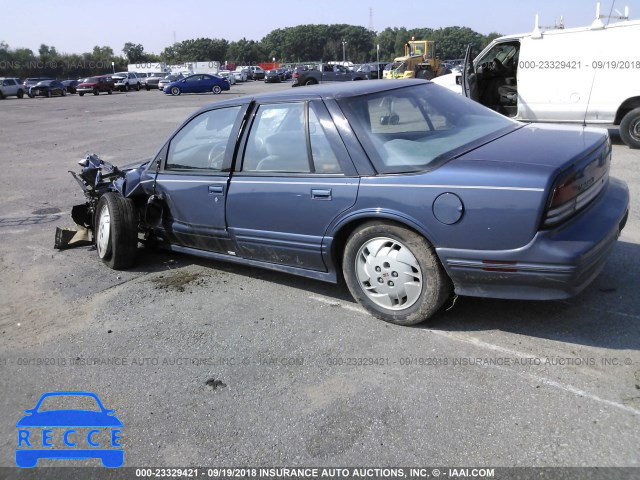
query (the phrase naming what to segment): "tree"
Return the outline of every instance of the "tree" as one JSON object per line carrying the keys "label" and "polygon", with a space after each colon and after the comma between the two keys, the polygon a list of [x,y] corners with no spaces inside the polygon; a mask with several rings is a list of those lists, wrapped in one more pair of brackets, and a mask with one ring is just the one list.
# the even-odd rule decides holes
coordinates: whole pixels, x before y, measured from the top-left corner
{"label": "tree", "polygon": [[122,50],[130,64],[142,62],[146,61],[146,56],[144,52],[144,47],[140,44],[135,44],[131,42],[126,42]]}

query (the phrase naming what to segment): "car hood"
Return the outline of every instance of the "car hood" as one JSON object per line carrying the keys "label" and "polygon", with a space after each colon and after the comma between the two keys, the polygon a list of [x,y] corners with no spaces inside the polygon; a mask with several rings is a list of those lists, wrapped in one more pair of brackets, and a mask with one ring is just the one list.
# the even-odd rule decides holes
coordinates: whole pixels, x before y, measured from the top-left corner
{"label": "car hood", "polygon": [[41,412],[23,416],[16,424],[17,427],[120,427],[124,424],[115,416],[101,412],[84,410],[50,410],[52,411]]}
{"label": "car hood", "polygon": [[540,166],[559,167],[579,160],[587,154],[602,145],[607,140],[607,131],[602,129],[577,126],[566,126],[543,124],[528,124],[458,157],[458,160],[473,161],[502,162],[513,164],[528,164]]}

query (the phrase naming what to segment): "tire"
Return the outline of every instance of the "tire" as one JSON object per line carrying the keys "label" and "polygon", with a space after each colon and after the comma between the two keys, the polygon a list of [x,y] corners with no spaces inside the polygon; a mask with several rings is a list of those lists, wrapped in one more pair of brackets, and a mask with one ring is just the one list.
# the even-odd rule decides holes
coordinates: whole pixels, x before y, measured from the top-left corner
{"label": "tire", "polygon": [[22,90],[18,90],[17,95],[18,98],[21,99],[24,97],[24,91]]}
{"label": "tire", "polygon": [[94,88],[92,93],[96,96],[99,95],[99,92],[97,88]]}
{"label": "tire", "polygon": [[77,94],[81,97],[84,96],[84,92],[81,92]]}
{"label": "tire", "polygon": [[368,311],[374,316],[390,323],[401,325],[413,325],[425,321],[436,313],[448,297],[451,290],[451,284],[433,249],[425,238],[406,227],[388,222],[368,222],[357,229],[348,237],[343,256],[343,272],[346,283],[353,297]]}
{"label": "tire", "polygon": [[137,90],[135,91],[140,91],[140,85],[141,84],[137,83],[135,89]]}
{"label": "tire", "polygon": [[145,89],[148,91],[150,91],[150,87],[147,85],[145,85]]}
{"label": "tire", "polygon": [[176,96],[180,95],[181,93],[179,87],[175,87],[172,87],[170,91],[171,95]]}
{"label": "tire", "polygon": [[313,85],[317,84],[317,81],[313,79],[309,79],[305,81],[304,85],[306,86]]}
{"label": "tire", "polygon": [[0,92],[0,100],[3,99],[5,99],[5,97],[3,93],[2,92],[1,90]]}
{"label": "tire", "polygon": [[130,88],[129,84],[127,84],[129,83],[125,84],[124,89],[125,92],[129,92]]}
{"label": "tire", "polygon": [[625,115],[620,123],[619,130],[620,135],[624,143],[633,149],[640,149],[640,107],[632,110]]}
{"label": "tire", "polygon": [[62,97],[66,96],[66,90],[63,89],[61,93],[61,96],[64,96]]}
{"label": "tire", "polygon": [[221,87],[218,85],[214,85],[212,88],[213,95],[214,94],[220,94],[222,91]]}
{"label": "tire", "polygon": [[49,98],[52,96],[51,92],[49,89],[46,93],[46,97]]}
{"label": "tire", "polygon": [[108,95],[111,95],[113,93],[112,89],[108,89],[107,91]]}
{"label": "tire", "polygon": [[109,267],[116,270],[127,269],[133,265],[137,248],[138,236],[137,232],[138,222],[136,211],[133,201],[113,192],[108,192],[101,197],[97,205],[94,223],[94,239],[99,258]]}

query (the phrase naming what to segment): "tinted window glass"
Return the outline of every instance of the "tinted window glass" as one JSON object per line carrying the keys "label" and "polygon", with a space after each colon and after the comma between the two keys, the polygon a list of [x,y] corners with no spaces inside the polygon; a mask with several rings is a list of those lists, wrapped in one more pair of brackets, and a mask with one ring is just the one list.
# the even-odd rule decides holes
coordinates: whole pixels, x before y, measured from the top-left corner
{"label": "tinted window glass", "polygon": [[210,170],[217,171],[221,170],[227,145],[231,134],[232,128],[241,107],[232,107],[224,108],[203,113],[194,118],[177,133],[171,141],[168,152],[166,164],[166,170]]}
{"label": "tinted window glass", "polygon": [[304,103],[299,103],[289,104],[266,105],[260,106],[252,126],[244,156],[243,167],[244,171],[307,173],[311,171],[308,158],[306,136],[304,121]]}
{"label": "tinted window glass", "polygon": [[328,174],[343,173],[336,155],[333,150],[322,125],[315,111],[315,108],[312,104],[309,110],[309,122],[310,142],[313,160],[316,173],[323,174]]}

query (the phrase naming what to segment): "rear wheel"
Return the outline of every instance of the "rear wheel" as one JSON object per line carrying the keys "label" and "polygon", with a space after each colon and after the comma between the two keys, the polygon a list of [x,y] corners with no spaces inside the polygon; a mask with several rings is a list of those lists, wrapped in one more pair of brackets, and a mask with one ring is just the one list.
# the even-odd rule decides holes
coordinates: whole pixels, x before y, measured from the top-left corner
{"label": "rear wheel", "polygon": [[82,97],[84,94],[83,92],[79,92],[78,95]]}
{"label": "rear wheel", "polygon": [[640,107],[632,110],[625,115],[620,124],[619,129],[620,135],[625,144],[627,144],[630,148],[639,149],[640,147]]}
{"label": "rear wheel", "polygon": [[17,97],[20,99],[22,99],[24,95],[24,91],[23,90],[19,90],[17,93]]}
{"label": "rear wheel", "polygon": [[136,85],[136,91],[140,91],[140,85],[138,82]]}
{"label": "rear wheel", "polygon": [[220,94],[222,90],[220,86],[218,85],[214,85],[212,89],[213,94]]}
{"label": "rear wheel", "polygon": [[118,270],[129,268],[133,265],[137,246],[137,230],[138,222],[135,207],[132,200],[128,199],[117,193],[110,192],[103,195],[98,202],[94,224],[94,233],[96,248],[99,258],[110,268]]}
{"label": "rear wheel", "polygon": [[98,89],[94,87],[93,90],[93,94],[97,96],[98,94],[99,96],[99,92]]}
{"label": "rear wheel", "polygon": [[308,79],[305,83],[304,85],[306,86],[313,85],[317,84],[317,81],[313,79]]}
{"label": "rear wheel", "polygon": [[170,91],[171,95],[176,96],[180,95],[181,93],[180,89],[177,87],[172,87]]}
{"label": "rear wheel", "polygon": [[388,322],[401,325],[411,325],[419,323],[434,315],[446,300],[451,290],[450,282],[431,246],[424,237],[405,227],[391,223],[370,222],[363,225],[352,233],[347,240],[343,258],[343,274],[348,287],[354,298],[373,315]]}

